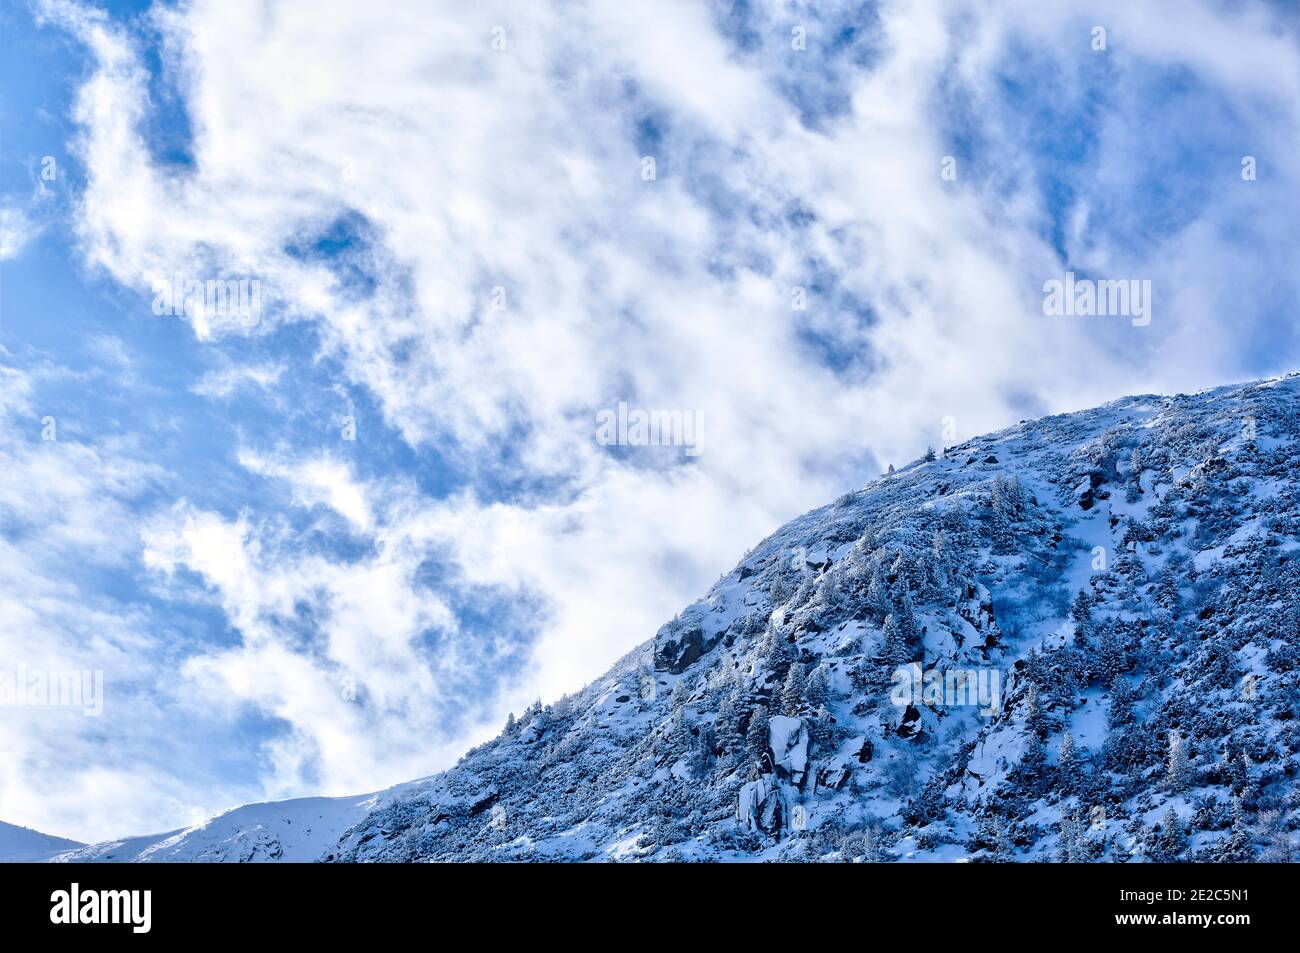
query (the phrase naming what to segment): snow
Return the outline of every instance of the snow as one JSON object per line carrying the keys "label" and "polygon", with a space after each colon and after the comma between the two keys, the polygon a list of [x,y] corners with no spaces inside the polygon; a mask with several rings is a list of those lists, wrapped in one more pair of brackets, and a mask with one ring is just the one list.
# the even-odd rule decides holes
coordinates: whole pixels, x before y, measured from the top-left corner
{"label": "snow", "polygon": [[307,798],[252,804],[228,810],[197,826],[162,834],[67,848],[48,858],[57,862],[231,862],[250,863],[315,861],[349,829],[396,792],[342,798]]}
{"label": "snow", "polygon": [[767,780],[758,779],[742,786],[737,796],[736,821],[751,831],[755,826],[755,818],[759,806],[767,797],[770,789]]}
{"label": "snow", "polygon": [[47,860],[59,853],[85,846],[78,842],[41,833],[27,828],[0,822],[0,862],[37,862]]}
{"label": "snow", "polygon": [[808,740],[801,718],[786,716],[772,716],[769,723],[770,745],[774,754],[776,767],[791,775],[802,776],[807,767]]}

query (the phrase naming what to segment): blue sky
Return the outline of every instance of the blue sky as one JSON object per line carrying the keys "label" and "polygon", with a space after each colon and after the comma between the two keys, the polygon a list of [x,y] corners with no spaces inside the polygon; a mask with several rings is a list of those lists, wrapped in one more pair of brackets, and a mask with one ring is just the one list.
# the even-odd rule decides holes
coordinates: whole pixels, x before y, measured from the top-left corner
{"label": "blue sky", "polygon": [[[445,766],[533,699],[574,691],[643,639],[780,523],[943,441],[1137,392],[1187,390],[1296,368],[1298,17],[1288,4],[1126,4],[952,3],[444,4],[390,4],[381,17],[344,3],[59,3],[5,5],[0,100],[0,668],[103,670],[104,715],[33,705],[0,711],[0,819],[86,840],[177,826],[247,800],[374,790]],[[1043,283],[1064,275],[1152,282],[1152,321],[1043,315]],[[600,445],[595,415],[618,404],[698,414],[701,447]],[[172,279],[257,281],[260,312],[155,314],[158,288]]]}

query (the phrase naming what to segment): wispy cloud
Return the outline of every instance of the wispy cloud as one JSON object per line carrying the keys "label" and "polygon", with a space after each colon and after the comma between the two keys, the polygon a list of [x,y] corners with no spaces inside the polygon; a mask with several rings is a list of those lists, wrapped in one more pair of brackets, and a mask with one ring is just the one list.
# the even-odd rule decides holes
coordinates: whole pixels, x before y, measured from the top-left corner
{"label": "wispy cloud", "polygon": [[26,246],[39,234],[40,229],[23,209],[12,205],[0,205],[0,261],[17,258]]}
{"label": "wispy cloud", "polygon": [[193,392],[201,396],[217,399],[224,398],[241,389],[266,390],[272,389],[280,380],[284,372],[284,364],[257,364],[253,365],[232,365],[207,372],[192,388]]}

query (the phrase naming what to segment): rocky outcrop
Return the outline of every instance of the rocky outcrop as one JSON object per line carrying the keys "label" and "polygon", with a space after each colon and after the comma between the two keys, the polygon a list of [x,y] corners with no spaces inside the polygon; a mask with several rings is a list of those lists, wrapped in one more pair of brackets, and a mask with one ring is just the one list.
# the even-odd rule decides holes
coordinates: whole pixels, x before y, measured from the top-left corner
{"label": "rocky outcrop", "polygon": [[801,718],[786,716],[772,716],[769,724],[770,746],[773,756],[773,767],[778,777],[797,786],[801,785],[806,775],[808,764],[808,733]]}
{"label": "rocky outcrop", "polygon": [[661,627],[655,637],[654,661],[657,670],[679,675],[716,645],[721,636],[720,632],[709,629],[699,615],[687,612]]}

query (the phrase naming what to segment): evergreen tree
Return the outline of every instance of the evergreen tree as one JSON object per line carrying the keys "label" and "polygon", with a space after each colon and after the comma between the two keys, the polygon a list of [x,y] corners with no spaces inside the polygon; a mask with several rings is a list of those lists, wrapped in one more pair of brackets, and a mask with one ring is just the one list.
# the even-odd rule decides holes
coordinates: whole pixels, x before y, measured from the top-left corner
{"label": "evergreen tree", "polygon": [[1234,754],[1230,745],[1226,745],[1219,768],[1219,774],[1238,798],[1245,792],[1249,784],[1249,772],[1244,753]]}
{"label": "evergreen tree", "polygon": [[1176,814],[1171,806],[1163,816],[1161,825],[1162,829],[1152,861],[1157,862],[1171,863],[1184,860],[1187,848],[1188,839]]}
{"label": "evergreen tree", "polygon": [[999,473],[995,478],[993,482],[991,506],[994,510],[1000,512],[1009,518],[1013,519],[1019,516],[1023,507],[1023,499],[1021,487],[1018,476],[1014,474],[1009,477]]}
{"label": "evergreen tree", "polygon": [[680,712],[686,704],[692,693],[692,688],[687,679],[683,677],[673,687],[670,698],[670,707],[673,712]]}
{"label": "evergreen tree", "polygon": [[1143,492],[1141,485],[1142,461],[1140,449],[1134,448],[1130,460],[1130,471],[1125,482],[1125,501],[1131,504],[1137,503],[1141,498]]}
{"label": "evergreen tree", "polygon": [[828,672],[824,666],[819,665],[812,673],[808,681],[806,692],[806,696],[809,707],[814,711],[818,711],[829,703],[831,694],[830,684]]}
{"label": "evergreen tree", "polygon": [[995,839],[993,851],[993,858],[998,862],[1011,862],[1014,858],[1014,847],[1008,831],[1009,820],[998,815],[995,824]]}
{"label": "evergreen tree", "polygon": [[804,705],[806,692],[806,682],[802,666],[798,664],[791,664],[781,692],[781,707],[786,715],[797,716]]}
{"label": "evergreen tree", "polygon": [[881,657],[884,662],[891,665],[902,665],[909,661],[911,656],[899,625],[895,619],[894,615],[890,614],[885,619],[883,627],[883,648]]}
{"label": "evergreen tree", "polygon": [[933,601],[945,604],[951,603],[952,577],[948,539],[946,532],[941,528],[933,533],[931,547],[931,555],[926,576],[928,583],[926,595]]}
{"label": "evergreen tree", "polygon": [[1179,608],[1180,596],[1177,580],[1172,572],[1165,570],[1158,577],[1155,584],[1155,602],[1172,615],[1176,616]]}
{"label": "evergreen tree", "polygon": [[874,560],[867,592],[865,607],[874,619],[882,619],[890,612],[891,602],[883,568],[880,561]]}
{"label": "evergreen tree", "polygon": [[1105,686],[1111,686],[1120,674],[1128,669],[1126,652],[1117,634],[1113,623],[1108,623],[1101,626],[1097,650],[1097,659],[1093,668]]}
{"label": "evergreen tree", "polygon": [[[1249,859],[1253,859],[1253,852],[1251,845],[1250,827],[1246,817],[1244,803],[1242,797],[1233,797],[1231,811],[1232,824],[1229,844],[1232,851],[1239,856]],[[1229,862],[1247,862],[1243,860]]]}
{"label": "evergreen tree", "polygon": [[770,628],[764,663],[774,679],[784,679],[795,655],[794,648],[778,630]]}
{"label": "evergreen tree", "polygon": [[913,571],[906,552],[897,550],[889,572],[893,578],[892,585],[894,590],[900,598],[902,594],[910,591],[913,584]]}
{"label": "evergreen tree", "polygon": [[783,573],[778,571],[769,590],[769,597],[774,606],[781,606],[788,602],[794,590],[790,581]]}
{"label": "evergreen tree", "polygon": [[1046,722],[1038,686],[1035,682],[1030,682],[1025,694],[1025,727],[1033,736],[1041,738],[1045,734],[1046,728]]}
{"label": "evergreen tree", "polygon": [[1068,811],[1063,809],[1060,813],[1058,860],[1063,863],[1078,863],[1084,860],[1080,843],[1081,835],[1077,813],[1073,810]]}
{"label": "evergreen tree", "polygon": [[1028,732],[1026,748],[1015,768],[1015,775],[1018,783],[1029,798],[1036,797],[1042,792],[1044,785],[1044,776],[1046,768],[1046,750],[1042,740],[1035,732]]}
{"label": "evergreen tree", "polygon": [[744,745],[744,736],[740,729],[739,715],[737,709],[737,695],[734,690],[723,696],[718,709],[716,719],[716,739],[718,747],[725,752],[734,753]]}
{"label": "evergreen tree", "polygon": [[1077,624],[1091,621],[1092,615],[1092,599],[1087,589],[1078,592],[1072,602],[1070,613],[1072,620]]}
{"label": "evergreen tree", "polygon": [[1016,524],[1022,518],[1023,502],[1018,476],[1008,478],[1000,474],[994,479],[989,512],[989,526],[994,553],[1005,554],[1014,552],[1017,544]]}
{"label": "evergreen tree", "polygon": [[1108,727],[1112,730],[1124,728],[1131,726],[1136,722],[1133,710],[1134,696],[1133,692],[1126,680],[1121,678],[1116,680],[1112,686],[1110,704],[1107,716]]}
{"label": "evergreen tree", "polygon": [[706,776],[713,764],[716,739],[712,726],[706,723],[701,727],[695,742],[690,768],[692,775],[697,778],[702,778]]}
{"label": "evergreen tree", "polygon": [[909,660],[917,657],[919,653],[920,634],[911,593],[907,588],[902,588],[895,614],[900,633],[909,654]]}
{"label": "evergreen tree", "polygon": [[679,708],[673,711],[670,717],[669,726],[666,740],[669,750],[675,753],[685,751],[689,752],[691,745],[691,735],[684,718],[683,710]]}
{"label": "evergreen tree", "polygon": [[861,840],[863,851],[862,863],[884,863],[888,858],[884,847],[881,829],[875,825],[865,828]]}
{"label": "evergreen tree", "polygon": [[1067,797],[1077,794],[1081,778],[1081,770],[1078,754],[1071,734],[1068,730],[1064,733],[1059,750],[1058,768],[1060,779],[1060,788],[1063,795]]}
{"label": "evergreen tree", "polygon": [[1185,790],[1191,782],[1191,773],[1184,741],[1180,733],[1176,730],[1171,730],[1168,737],[1167,781],[1170,790],[1177,793]]}
{"label": "evergreen tree", "polygon": [[750,756],[756,760],[761,760],[764,754],[768,751],[770,744],[769,714],[765,706],[759,706],[752,711],[746,734],[746,748]]}

